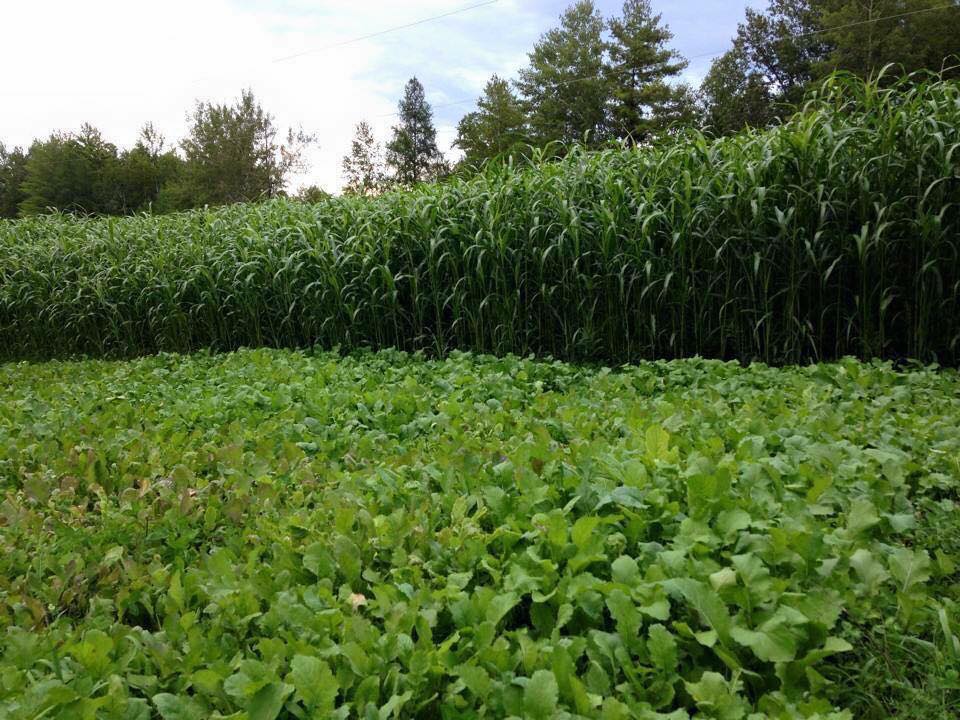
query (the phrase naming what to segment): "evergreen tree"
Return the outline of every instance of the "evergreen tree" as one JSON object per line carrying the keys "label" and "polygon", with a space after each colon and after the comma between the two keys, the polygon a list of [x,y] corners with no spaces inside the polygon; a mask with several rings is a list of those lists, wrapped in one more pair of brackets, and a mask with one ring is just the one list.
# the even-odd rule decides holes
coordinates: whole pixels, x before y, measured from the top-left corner
{"label": "evergreen tree", "polygon": [[556,140],[568,143],[587,142],[594,147],[603,143],[610,137],[608,111],[610,100],[610,87],[605,71],[605,44],[603,37],[605,23],[591,0],[579,0],[560,17],[560,27],[552,29],[542,36],[529,55],[529,66],[521,71],[516,84],[525,103],[533,138],[539,145]]}
{"label": "evergreen tree", "polygon": [[671,86],[667,81],[680,74],[687,66],[686,60],[667,46],[674,34],[662,23],[662,15],[654,14],[649,0],[625,0],[621,17],[609,21],[610,33],[608,75],[612,89],[612,120],[615,133],[622,138],[629,138],[636,142],[643,140],[652,132],[665,129],[678,120],[685,119],[691,106],[688,88]]}
{"label": "evergreen tree", "polygon": [[0,142],[0,218],[16,218],[19,213],[19,205],[25,198],[22,185],[26,177],[26,171],[27,155],[18,147],[8,151]]}
{"label": "evergreen tree", "polygon": [[343,158],[342,165],[343,175],[346,181],[343,190],[346,194],[371,195],[378,193],[384,186],[385,174],[381,149],[373,134],[372,128],[365,120],[356,125],[354,138],[351,145],[351,152]]}
{"label": "evergreen tree", "polygon": [[393,170],[393,179],[400,184],[409,185],[437,179],[449,171],[446,162],[436,143],[436,132],[432,118],[432,110],[426,100],[424,87],[417,78],[413,77],[406,84],[403,96],[399,103],[400,123],[393,128],[393,136],[387,147],[387,165]]}
{"label": "evergreen tree", "polygon": [[486,83],[483,94],[477,101],[477,110],[468,114],[461,119],[455,144],[465,152],[463,164],[476,166],[485,161],[509,152],[528,141],[527,121],[522,105],[507,81],[495,75]]}

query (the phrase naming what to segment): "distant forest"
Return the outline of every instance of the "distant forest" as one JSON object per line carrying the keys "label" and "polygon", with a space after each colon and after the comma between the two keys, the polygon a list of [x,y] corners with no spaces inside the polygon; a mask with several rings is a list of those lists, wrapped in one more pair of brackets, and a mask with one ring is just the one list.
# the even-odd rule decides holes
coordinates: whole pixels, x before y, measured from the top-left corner
{"label": "distant forest", "polygon": [[[765,12],[748,9],[729,50],[714,61],[700,88],[679,81],[689,62],[671,46],[673,35],[647,0],[626,0],[618,17],[604,18],[591,0],[579,0],[562,13],[558,25],[541,36],[514,80],[491,76],[473,110],[460,120],[454,145],[463,157],[452,166],[437,144],[432,110],[421,82],[413,77],[402,90],[397,122],[387,143],[381,146],[368,123],[361,121],[342,164],[346,193],[376,194],[393,187],[441,179],[452,173],[469,174],[490,159],[535,148],[555,147],[558,154],[574,143],[599,148],[615,142],[644,146],[691,127],[715,136],[736,133],[748,127],[767,127],[797,109],[810,87],[834,71],[843,70],[864,77],[885,71],[891,78],[924,69],[955,76],[960,54],[960,2],[945,6],[943,0],[771,0]],[[160,213],[283,196],[293,173],[304,169],[304,149],[321,138],[293,128],[283,132],[249,89],[232,104],[198,102],[190,114],[188,137],[170,145],[148,121],[133,148],[121,149],[91,125],[36,140],[27,148],[0,146],[0,218],[17,218],[56,210],[79,214],[122,215],[143,212]],[[310,202],[326,194],[317,187],[300,189],[299,197]]]}

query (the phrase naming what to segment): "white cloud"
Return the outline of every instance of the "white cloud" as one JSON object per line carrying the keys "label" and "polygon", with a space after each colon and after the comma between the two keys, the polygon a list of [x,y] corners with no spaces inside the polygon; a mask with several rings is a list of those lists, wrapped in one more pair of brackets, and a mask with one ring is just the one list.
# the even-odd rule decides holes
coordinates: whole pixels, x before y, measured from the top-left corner
{"label": "white cloud", "polygon": [[[537,0],[499,0],[494,4],[340,47],[324,49],[328,45],[475,4],[482,0],[171,0],[160,3],[143,0],[8,0],[2,6],[3,40],[0,44],[0,66],[6,69],[0,89],[0,139],[8,145],[24,145],[55,130],[77,130],[84,121],[99,127],[107,138],[122,146],[132,146],[143,123],[150,120],[174,143],[186,133],[186,115],[197,99],[228,102],[249,86],[282,128],[293,125],[318,134],[322,142],[311,154],[312,171],[298,183],[315,182],[333,191],[340,187],[340,159],[349,146],[354,123],[367,118],[381,139],[387,139],[404,81],[415,73],[425,84],[429,100],[438,105],[476,97],[492,72],[512,78],[539,35],[553,25],[564,4]],[[472,107],[468,102],[437,109],[436,117],[441,148],[449,151],[458,118]]]}
{"label": "white cloud", "polygon": [[[282,127],[298,124],[321,137],[321,145],[311,153],[312,170],[303,180],[334,189],[340,186],[339,159],[349,146],[353,125],[361,119],[370,120],[383,139],[388,134],[404,78],[421,68],[421,74],[438,69],[428,65],[432,56],[445,55],[451,80],[474,94],[488,75],[487,70],[448,64],[463,49],[475,57],[484,39],[461,37],[471,27],[467,20],[489,22],[493,14],[489,7],[337,48],[316,50],[350,38],[464,7],[467,3],[449,0],[334,2],[230,2],[226,0],[167,0],[163,3],[123,0],[65,1],[35,0],[3,4],[4,41],[0,46],[0,64],[8,69],[0,93],[0,137],[7,145],[24,145],[55,130],[74,130],[89,121],[120,146],[132,145],[143,123],[151,119],[172,142],[186,131],[186,114],[197,98],[227,102],[249,86]],[[462,98],[455,87],[429,87],[429,98],[437,103]],[[515,2],[500,2],[495,6],[498,14],[524,15]],[[449,121],[439,129],[446,146],[453,137]],[[434,45],[417,44],[432,36]]]}

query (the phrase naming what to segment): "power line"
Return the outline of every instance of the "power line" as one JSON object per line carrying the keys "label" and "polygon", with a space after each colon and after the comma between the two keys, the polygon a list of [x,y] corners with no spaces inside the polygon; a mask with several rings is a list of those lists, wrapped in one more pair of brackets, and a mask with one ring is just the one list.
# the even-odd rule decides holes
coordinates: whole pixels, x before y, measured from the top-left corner
{"label": "power line", "polygon": [[[854,27],[906,17],[923,13],[950,9],[960,7],[955,2],[949,4],[916,10],[882,17],[859,21],[784,37],[783,40],[794,40],[826,33],[834,32]],[[558,87],[578,82],[600,78],[604,76],[595,74],[561,81],[552,85]],[[432,109],[440,109],[475,102],[477,98],[468,98],[435,105]],[[719,56],[728,50],[715,51],[717,52],[699,54],[685,57],[686,61]],[[398,112],[384,114],[377,117],[390,117],[398,115]]]}
{"label": "power line", "polygon": [[485,0],[485,1],[444,13],[424,18],[405,24],[358,36],[345,40],[274,59],[272,63],[280,63],[308,55],[326,51],[362,41],[378,37],[401,30],[410,28],[462,13],[497,3],[500,0]]}

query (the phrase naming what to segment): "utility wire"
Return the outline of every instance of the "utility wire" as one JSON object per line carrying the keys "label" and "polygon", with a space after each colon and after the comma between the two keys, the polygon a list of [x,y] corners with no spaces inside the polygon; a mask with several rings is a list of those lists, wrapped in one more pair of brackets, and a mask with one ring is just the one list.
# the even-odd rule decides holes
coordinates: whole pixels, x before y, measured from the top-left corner
{"label": "utility wire", "polygon": [[433,16],[424,18],[405,24],[358,36],[345,40],[311,49],[274,59],[273,63],[284,62],[308,55],[322,52],[362,41],[367,40],[441,19],[497,3],[500,0],[485,0],[485,1]]}
{"label": "utility wire", "polygon": [[[960,7],[955,2],[949,4],[916,10],[882,17],[859,21],[784,37],[783,40],[796,40],[821,34],[833,32],[859,26],[930,12]],[[560,87],[577,82],[595,79],[599,79],[604,76],[594,74],[553,83],[553,87]],[[432,109],[438,109],[476,102],[477,98],[467,98],[435,105]],[[719,56],[728,50],[723,50],[715,52],[699,54],[685,57],[686,61]],[[377,117],[391,117],[396,116],[400,113],[394,112],[384,114]],[[624,73],[633,72],[630,70],[625,70]]]}

